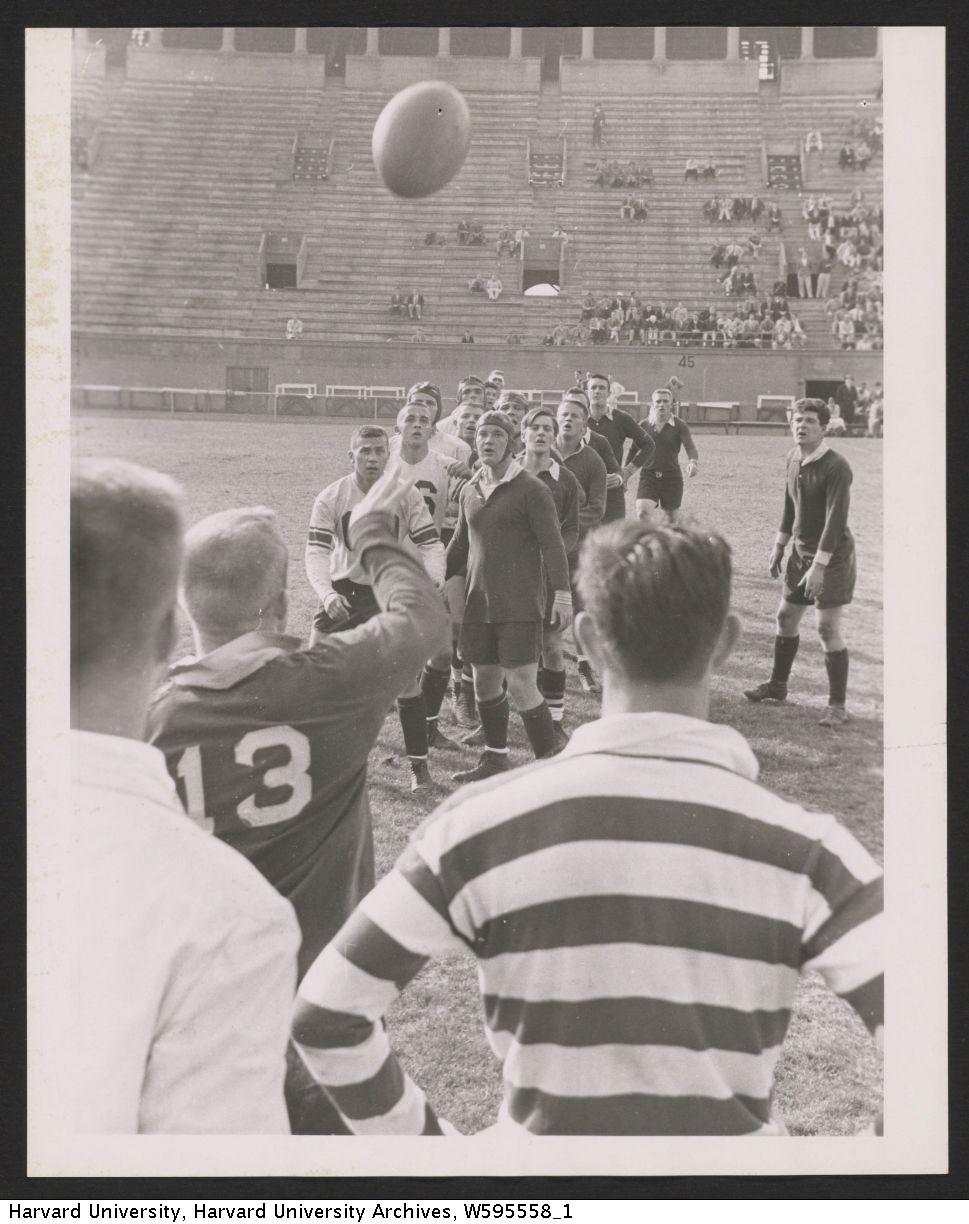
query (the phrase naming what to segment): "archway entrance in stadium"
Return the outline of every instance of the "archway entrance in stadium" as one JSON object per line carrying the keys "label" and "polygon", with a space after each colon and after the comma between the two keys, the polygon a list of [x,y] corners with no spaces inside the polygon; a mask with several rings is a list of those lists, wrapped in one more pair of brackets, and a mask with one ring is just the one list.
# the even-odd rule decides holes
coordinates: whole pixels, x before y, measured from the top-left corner
{"label": "archway entrance in stadium", "polygon": [[542,82],[557,83],[560,79],[560,61],[563,56],[579,56],[581,49],[581,28],[577,26],[569,27],[524,27],[522,33],[522,56],[541,59],[541,78]]}
{"label": "archway entrance in stadium", "polygon": [[827,402],[843,384],[843,379],[833,380],[806,380],[805,387],[805,397],[810,398],[816,398]]}
{"label": "archway entrance in stadium", "polygon": [[779,82],[782,60],[800,58],[801,30],[799,26],[740,26],[740,54],[743,59],[757,59],[759,66],[759,79],[762,83]]}
{"label": "archway entrance in stadium", "polygon": [[558,280],[558,269],[530,269],[523,274],[523,295],[533,297],[546,297],[559,296],[561,289]]}

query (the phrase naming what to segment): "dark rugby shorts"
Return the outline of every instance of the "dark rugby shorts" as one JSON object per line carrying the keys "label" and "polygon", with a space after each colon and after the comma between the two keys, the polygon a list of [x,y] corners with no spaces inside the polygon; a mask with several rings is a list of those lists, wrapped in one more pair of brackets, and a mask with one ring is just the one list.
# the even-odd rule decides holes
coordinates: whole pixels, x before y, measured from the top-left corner
{"label": "dark rugby shorts", "polygon": [[682,503],[684,486],[682,472],[676,467],[659,471],[647,469],[641,471],[636,495],[638,499],[647,499],[658,503],[663,510],[670,511],[679,509]]}
{"label": "dark rugby shorts", "polygon": [[539,621],[520,622],[470,623],[464,621],[461,626],[459,641],[459,652],[462,659],[472,664],[485,665],[500,665],[507,668],[518,667],[538,662],[542,652],[543,626]]}
{"label": "dark rugby shorts", "polygon": [[314,630],[320,634],[329,634],[342,632],[356,627],[368,621],[380,611],[371,586],[364,584],[359,584],[347,579],[338,579],[333,582],[333,589],[345,598],[351,607],[350,615],[342,619],[331,618],[320,605],[314,617],[313,622]]}
{"label": "dark rugby shorts", "polygon": [[854,545],[840,553],[835,553],[825,570],[822,591],[816,599],[810,599],[805,595],[803,586],[798,585],[808,571],[813,560],[813,555],[803,556],[794,548],[788,559],[784,576],[784,598],[787,602],[800,606],[815,606],[821,609],[840,607],[851,603],[856,579],[855,552]]}

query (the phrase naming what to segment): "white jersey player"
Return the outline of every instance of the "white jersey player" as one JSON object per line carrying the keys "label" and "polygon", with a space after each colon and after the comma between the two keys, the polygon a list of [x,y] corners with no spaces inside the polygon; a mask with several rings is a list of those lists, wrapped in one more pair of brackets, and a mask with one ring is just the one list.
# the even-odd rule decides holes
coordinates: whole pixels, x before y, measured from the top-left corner
{"label": "white jersey player", "polygon": [[470,475],[468,467],[453,458],[437,453],[430,449],[434,429],[431,411],[425,404],[410,400],[400,411],[397,418],[397,436],[392,442],[392,447],[400,457],[402,469],[414,482],[414,486],[423,498],[437,530],[446,546],[456,525],[459,511],[458,498]]}

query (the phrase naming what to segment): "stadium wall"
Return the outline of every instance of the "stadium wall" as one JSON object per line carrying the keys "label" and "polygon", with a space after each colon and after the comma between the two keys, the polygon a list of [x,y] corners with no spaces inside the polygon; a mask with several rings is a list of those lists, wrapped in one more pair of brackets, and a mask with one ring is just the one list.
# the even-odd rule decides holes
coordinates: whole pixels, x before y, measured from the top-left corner
{"label": "stadium wall", "polygon": [[632,349],[621,347],[539,349],[479,344],[474,346],[346,343],[335,345],[305,343],[97,336],[75,336],[72,374],[74,384],[224,389],[227,367],[267,367],[269,388],[282,383],[317,383],[321,394],[326,384],[407,386],[421,378],[432,377],[450,397],[462,377],[473,372],[484,376],[493,368],[503,369],[510,385],[525,389],[559,389],[570,385],[574,368],[605,370],[642,398],[675,374],[684,384],[684,401],[726,400],[755,405],[758,395],[803,394],[807,380],[840,380],[847,372],[867,383],[884,378],[881,353],[714,351],[702,349]]}
{"label": "stadium wall", "polygon": [[848,59],[784,60],[781,67],[781,89],[784,94],[822,95],[827,94],[872,94],[882,80],[883,65],[880,59],[862,58]]}
{"label": "stadium wall", "polygon": [[589,61],[564,58],[561,63],[561,94],[597,95],[634,94],[756,94],[759,89],[759,67],[756,61],[664,61],[660,62],[612,60],[604,61]]}
{"label": "stadium wall", "polygon": [[127,54],[126,74],[129,79],[166,81],[181,80],[203,83],[255,87],[293,87],[322,88],[325,81],[325,56],[309,55],[233,52],[229,54],[217,51],[130,47]]}
{"label": "stadium wall", "polygon": [[413,83],[429,79],[445,80],[458,87],[474,91],[517,92],[539,92],[541,61],[536,58],[460,57],[428,57],[372,55],[347,55],[346,60],[346,87],[390,93]]}

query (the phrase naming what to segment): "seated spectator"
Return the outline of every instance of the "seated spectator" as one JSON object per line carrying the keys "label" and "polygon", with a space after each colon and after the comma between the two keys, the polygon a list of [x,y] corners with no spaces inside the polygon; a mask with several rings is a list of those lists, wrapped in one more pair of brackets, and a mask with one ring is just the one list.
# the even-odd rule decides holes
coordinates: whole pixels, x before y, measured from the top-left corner
{"label": "seated spectator", "polygon": [[553,346],[555,342],[553,336],[551,332],[546,332],[541,342],[542,346]]}
{"label": "seated spectator", "polygon": [[407,299],[407,306],[408,316],[412,318],[421,319],[424,302],[424,295],[416,288]]}
{"label": "seated spectator", "polygon": [[467,245],[470,232],[470,220],[467,218],[462,218],[458,223],[457,231],[458,235],[458,241],[460,245]]}
{"label": "seated spectator", "polygon": [[555,238],[560,239],[564,245],[570,241],[570,237],[566,230],[562,227],[560,223],[557,223],[552,233],[552,237]]}
{"label": "seated spectator", "polygon": [[815,129],[806,133],[804,144],[804,151],[809,154],[813,152],[823,153],[823,140],[821,132]]}
{"label": "seated spectator", "polygon": [[582,300],[581,307],[581,318],[586,319],[592,318],[595,313],[597,303],[595,297],[591,292],[587,292]]}
{"label": "seated spectator", "polygon": [[731,268],[738,264],[744,252],[743,247],[735,241],[732,241],[726,245],[724,252],[724,257],[725,266]]}
{"label": "seated spectator", "polygon": [[872,158],[872,150],[866,141],[862,140],[855,148],[854,153],[855,163],[862,171],[866,171],[868,165]]}
{"label": "seated spectator", "polygon": [[396,313],[399,313],[405,310],[407,302],[401,286],[397,285],[391,296],[390,303],[390,310]]}
{"label": "seated spectator", "polygon": [[713,244],[711,251],[710,263],[714,268],[719,269],[724,263],[726,251],[724,244],[718,242]]}
{"label": "seated spectator", "polygon": [[746,269],[741,272],[740,281],[740,292],[753,294],[756,293],[756,286],[755,277],[753,271],[749,269]]}
{"label": "seated spectator", "polygon": [[299,337],[303,331],[303,322],[298,318],[293,317],[288,320],[286,324],[285,336],[288,341]]}
{"label": "seated spectator", "polygon": [[838,324],[838,337],[842,350],[854,350],[855,346],[855,324],[854,320],[846,315]]}
{"label": "seated spectator", "polygon": [[635,221],[642,222],[646,221],[648,217],[648,206],[645,198],[640,196],[634,201],[633,210],[633,218]]}
{"label": "seated spectator", "polygon": [[600,344],[605,342],[608,338],[608,332],[606,318],[596,315],[591,321],[590,328],[591,338],[592,344]]}
{"label": "seated spectator", "polygon": [[646,343],[649,345],[657,345],[659,342],[659,333],[658,320],[656,314],[650,314],[647,319],[646,334]]}
{"label": "seated spectator", "polygon": [[411,341],[415,343],[427,343],[427,338],[423,328],[417,327],[411,337]]}
{"label": "seated spectator", "polygon": [[718,199],[718,221],[730,222],[733,220],[734,200],[730,197],[722,197]]}
{"label": "seated spectator", "polygon": [[774,201],[767,205],[767,222],[769,231],[777,230],[780,231],[782,227],[782,216],[780,208]]}
{"label": "seated spectator", "polygon": [[839,168],[843,171],[854,168],[855,160],[855,153],[854,149],[850,144],[846,142],[842,146],[839,152],[838,159]]}
{"label": "seated spectator", "polygon": [[563,322],[559,322],[553,327],[552,332],[553,341],[556,346],[564,346],[568,339],[568,328]]}
{"label": "seated spectator", "polygon": [[746,241],[747,248],[750,254],[753,259],[759,259],[762,248],[762,238],[756,233],[751,233]]}
{"label": "seated spectator", "polygon": [[485,246],[485,236],[482,223],[478,221],[472,221],[468,237],[468,246],[472,245]]}
{"label": "seated spectator", "polygon": [[486,284],[487,295],[489,300],[494,301],[498,300],[503,289],[503,285],[496,271],[488,280]]}
{"label": "seated spectator", "polygon": [[763,212],[765,207],[764,202],[760,197],[755,194],[749,198],[748,207],[750,216],[752,220],[757,221]]}
{"label": "seated spectator", "polygon": [[479,293],[482,294],[486,292],[486,282],[480,273],[476,273],[468,282],[469,291],[473,294]]}
{"label": "seated spectator", "polygon": [[703,216],[711,223],[716,222],[719,209],[719,201],[717,197],[712,197],[703,204],[702,209]]}
{"label": "seated spectator", "polygon": [[711,157],[707,157],[703,163],[701,170],[702,177],[711,179],[716,177],[718,172],[716,163]]}
{"label": "seated spectator", "polygon": [[475,343],[475,339],[470,330],[466,329],[462,334],[461,339],[461,343],[466,344],[471,344]]}
{"label": "seated spectator", "polygon": [[624,316],[622,310],[617,308],[611,314],[609,318],[609,342],[619,345],[620,337],[624,322]]}
{"label": "seated spectator", "polygon": [[632,221],[634,216],[634,206],[632,197],[627,195],[623,200],[620,211],[620,217],[622,221]]}
{"label": "seated spectator", "polygon": [[511,331],[505,335],[505,343],[510,344],[519,345],[524,342],[521,333],[515,331]]}
{"label": "seated spectator", "polygon": [[509,226],[504,226],[500,229],[496,243],[496,251],[499,256],[505,253],[514,254],[515,250],[515,239]]}
{"label": "seated spectator", "polygon": [[686,162],[684,175],[685,181],[698,180],[699,176],[699,163],[698,159],[694,157],[689,157]]}
{"label": "seated spectator", "polygon": [[446,241],[445,236],[433,230],[425,233],[423,241],[425,246],[446,246]]}

